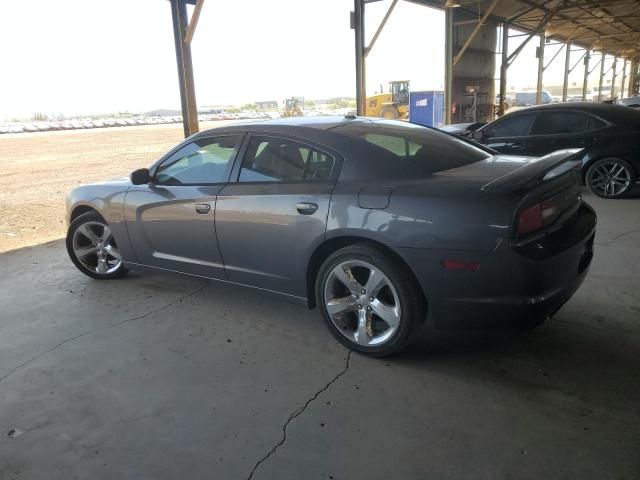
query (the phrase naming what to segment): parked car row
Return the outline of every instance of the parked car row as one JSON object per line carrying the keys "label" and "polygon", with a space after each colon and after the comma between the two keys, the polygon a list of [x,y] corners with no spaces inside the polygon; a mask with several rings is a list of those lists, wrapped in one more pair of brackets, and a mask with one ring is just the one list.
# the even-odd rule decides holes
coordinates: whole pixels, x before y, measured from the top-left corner
{"label": "parked car row", "polygon": [[[47,131],[68,130],[131,126],[176,123],[182,122],[182,116],[155,116],[151,117],[111,118],[92,120],[45,121],[26,123],[20,123],[0,125],[0,134],[7,133],[40,132]],[[247,112],[236,114],[225,113],[209,114],[203,114],[199,115],[199,121],[237,120],[242,119],[269,119],[272,117],[265,113]]]}

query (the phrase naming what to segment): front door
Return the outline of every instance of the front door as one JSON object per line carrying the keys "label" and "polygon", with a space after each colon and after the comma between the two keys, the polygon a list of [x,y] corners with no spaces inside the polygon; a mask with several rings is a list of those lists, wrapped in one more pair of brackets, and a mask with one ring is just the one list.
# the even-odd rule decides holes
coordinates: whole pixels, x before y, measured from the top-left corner
{"label": "front door", "polygon": [[251,136],[247,143],[242,163],[238,162],[230,183],[226,185],[218,195],[216,211],[216,227],[220,248],[229,280],[300,297],[306,297],[306,270],[308,258],[313,250],[324,238],[330,197],[338,172],[337,156],[321,149],[296,140],[270,136]]}
{"label": "front door", "polygon": [[125,219],[128,233],[140,264],[213,278],[225,278],[224,269],[216,237],[214,217],[217,196],[227,182],[232,165],[243,135],[225,135],[198,139],[188,143],[164,160],[152,171],[153,179],[149,184],[134,186],[128,191],[125,201]]}
{"label": "front door", "polygon": [[515,114],[507,115],[493,123],[488,125],[481,130],[482,134],[481,142],[487,146],[504,154],[515,155],[532,155],[530,131],[535,115],[531,113],[521,114]]}

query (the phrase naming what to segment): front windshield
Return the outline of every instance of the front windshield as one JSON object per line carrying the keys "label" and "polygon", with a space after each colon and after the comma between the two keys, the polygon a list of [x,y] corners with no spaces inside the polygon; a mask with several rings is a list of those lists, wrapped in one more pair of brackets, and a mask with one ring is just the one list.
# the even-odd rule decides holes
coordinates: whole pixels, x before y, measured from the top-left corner
{"label": "front windshield", "polygon": [[442,171],[466,165],[483,160],[493,155],[493,152],[471,142],[437,130],[405,122],[391,121],[361,122],[342,124],[332,128],[332,131],[364,140],[393,154],[406,165],[423,168],[431,173]]}

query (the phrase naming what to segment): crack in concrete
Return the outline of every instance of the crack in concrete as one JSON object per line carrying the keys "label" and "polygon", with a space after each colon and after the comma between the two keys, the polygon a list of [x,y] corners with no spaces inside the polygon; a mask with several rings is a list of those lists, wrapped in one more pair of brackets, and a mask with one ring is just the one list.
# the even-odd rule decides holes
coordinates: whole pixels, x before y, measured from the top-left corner
{"label": "crack in concrete", "polygon": [[[630,235],[636,233],[640,233],[640,229],[635,229],[633,230],[627,231],[619,234],[609,240],[604,242],[598,243],[596,244],[603,246],[613,246],[613,243],[625,236]],[[624,247],[627,248],[627,246]]]}
{"label": "crack in concrete", "polygon": [[0,382],[8,378],[16,372],[47,354],[52,352],[64,345],[78,339],[92,334],[101,331],[117,327],[123,324],[143,319],[170,307],[198,293],[206,288],[206,284],[194,291],[184,295],[156,309],[150,311],[144,314],[122,320],[112,324],[90,330],[62,341],[50,348],[40,353],[12,369],[5,375],[0,377]]}
{"label": "crack in concrete", "polygon": [[354,353],[350,350],[347,356],[347,362],[343,369],[328,383],[319,390],[300,407],[292,413],[282,427],[282,437],[279,442],[274,445],[264,457],[257,461],[246,480],[251,480],[259,467],[275,453],[287,440],[287,429],[293,420],[303,414],[309,405],[313,402],[342,376],[347,372],[351,363],[351,354]]}
{"label": "crack in concrete", "polygon": [[267,454],[257,461],[246,480],[251,480],[255,473],[262,463],[269,459],[287,440],[287,428],[292,421],[306,411],[307,407],[340,378],[346,373],[350,366],[351,357],[353,352],[349,350],[347,357],[345,367],[329,382],[320,389],[300,407],[290,415],[282,427],[282,438]]}

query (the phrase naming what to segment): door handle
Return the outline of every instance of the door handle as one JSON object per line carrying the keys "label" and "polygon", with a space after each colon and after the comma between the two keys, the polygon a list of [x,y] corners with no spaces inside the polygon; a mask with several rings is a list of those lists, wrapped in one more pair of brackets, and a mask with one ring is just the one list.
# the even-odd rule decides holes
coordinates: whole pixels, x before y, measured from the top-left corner
{"label": "door handle", "polygon": [[196,212],[200,214],[208,214],[211,208],[209,204],[196,204],[195,207]]}
{"label": "door handle", "polygon": [[316,212],[318,208],[318,205],[314,203],[301,202],[296,204],[296,208],[299,213],[305,215],[310,215]]}

